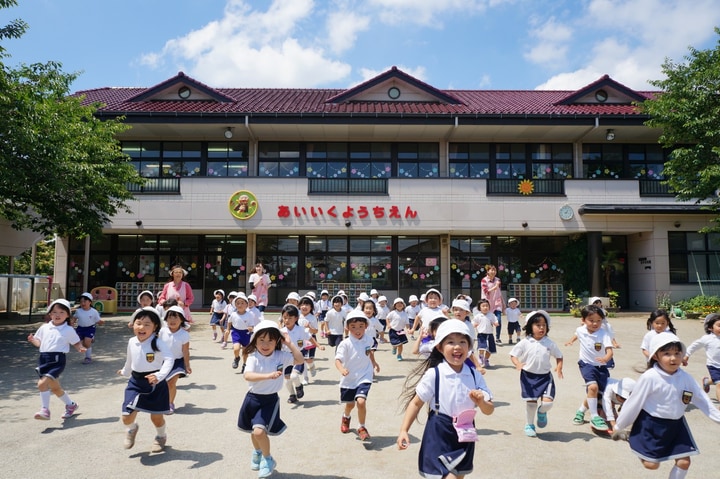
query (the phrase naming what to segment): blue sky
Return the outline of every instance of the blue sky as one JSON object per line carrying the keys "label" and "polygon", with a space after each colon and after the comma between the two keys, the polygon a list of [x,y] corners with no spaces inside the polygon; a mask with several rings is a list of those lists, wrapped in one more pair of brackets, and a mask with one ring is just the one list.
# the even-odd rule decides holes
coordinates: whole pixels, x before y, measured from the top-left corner
{"label": "blue sky", "polygon": [[720,24],[720,9],[717,0],[248,0],[19,0],[19,6],[0,10],[0,27],[17,17],[29,23],[29,31],[21,39],[2,41],[11,57],[3,60],[7,64],[59,61],[66,72],[83,72],[72,86],[72,91],[111,86],[154,86],[181,71],[213,87],[268,87],[347,88],[395,66],[440,89],[577,89],[606,74],[633,89],[649,90],[648,80],[661,78],[661,65],[666,57],[680,63],[691,45],[698,49],[714,48],[719,38],[712,29]]}

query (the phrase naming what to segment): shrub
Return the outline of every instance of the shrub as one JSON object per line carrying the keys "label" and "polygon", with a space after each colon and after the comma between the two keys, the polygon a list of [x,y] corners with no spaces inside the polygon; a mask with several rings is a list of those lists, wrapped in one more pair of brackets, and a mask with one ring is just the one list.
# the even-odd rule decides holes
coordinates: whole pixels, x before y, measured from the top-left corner
{"label": "shrub", "polygon": [[676,305],[684,311],[688,313],[698,313],[703,317],[708,314],[720,311],[720,297],[716,296],[711,296],[699,295],[694,297],[689,298],[679,301]]}

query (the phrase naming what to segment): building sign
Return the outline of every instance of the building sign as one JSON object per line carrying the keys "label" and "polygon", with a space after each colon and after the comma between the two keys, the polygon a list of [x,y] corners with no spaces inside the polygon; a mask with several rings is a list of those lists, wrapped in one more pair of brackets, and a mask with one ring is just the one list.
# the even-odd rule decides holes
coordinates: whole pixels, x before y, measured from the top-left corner
{"label": "building sign", "polygon": [[258,202],[255,196],[251,191],[241,190],[234,193],[229,200],[229,210],[233,217],[242,220],[247,220],[254,216],[258,209]]}
{"label": "building sign", "polygon": [[375,205],[373,206],[363,205],[347,206],[338,208],[334,205],[327,207],[291,205],[279,205],[277,215],[280,218],[290,218],[294,217],[299,218],[324,218],[329,219],[340,218],[348,220],[352,218],[364,219],[369,217],[377,219],[389,218],[392,219],[417,219],[418,212],[407,205],[403,211],[399,206],[393,205],[388,207]]}

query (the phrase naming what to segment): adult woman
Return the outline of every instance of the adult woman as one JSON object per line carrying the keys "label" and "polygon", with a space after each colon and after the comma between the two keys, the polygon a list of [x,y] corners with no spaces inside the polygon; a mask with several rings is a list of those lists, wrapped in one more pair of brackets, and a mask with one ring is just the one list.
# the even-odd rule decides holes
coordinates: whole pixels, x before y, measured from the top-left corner
{"label": "adult woman", "polygon": [[255,266],[255,272],[250,275],[248,282],[252,290],[252,294],[256,295],[257,301],[257,308],[263,313],[268,303],[268,290],[271,284],[270,276],[265,271],[262,263],[257,263]]}
{"label": "adult woman", "polygon": [[193,322],[189,309],[194,300],[194,296],[190,284],[183,280],[187,273],[180,265],[174,265],[170,271],[170,276],[171,280],[164,287],[158,299],[158,305],[163,305],[164,302],[171,299],[175,299],[179,306],[183,308],[186,321],[189,323]]}
{"label": "adult woman", "polygon": [[494,265],[486,265],[486,271],[487,275],[481,280],[482,299],[487,299],[490,305],[490,311],[496,316],[498,324],[496,327],[496,343],[501,344],[500,336],[502,328],[502,311],[504,310],[505,306],[504,300],[502,296],[501,285],[501,280],[496,276],[497,270]]}

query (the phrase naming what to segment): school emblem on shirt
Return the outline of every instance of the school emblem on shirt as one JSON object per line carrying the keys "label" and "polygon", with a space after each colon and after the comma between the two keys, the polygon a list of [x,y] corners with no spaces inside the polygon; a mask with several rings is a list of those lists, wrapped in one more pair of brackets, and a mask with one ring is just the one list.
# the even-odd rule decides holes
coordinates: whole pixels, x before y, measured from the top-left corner
{"label": "school emblem on shirt", "polygon": [[278,363],[276,367],[276,371],[283,371],[284,367],[285,366],[281,363]]}
{"label": "school emblem on shirt", "polygon": [[258,209],[258,200],[252,192],[245,190],[241,190],[234,193],[229,200],[229,210],[233,217],[242,220],[247,220],[254,216]]}
{"label": "school emblem on shirt", "polygon": [[601,351],[602,347],[602,343],[598,342],[594,343],[594,349],[597,351]]}
{"label": "school emblem on shirt", "polygon": [[694,394],[690,391],[684,390],[682,394],[682,402],[686,405],[690,403],[692,399],[693,395]]}
{"label": "school emblem on shirt", "polygon": [[366,356],[369,356],[372,350],[369,346],[365,348],[365,352]]}
{"label": "school emblem on shirt", "polygon": [[303,347],[304,349],[304,342],[301,338],[301,340],[297,340],[297,344],[298,348],[302,349]]}
{"label": "school emblem on shirt", "polygon": [[146,361],[150,363],[154,362],[155,356],[156,355],[152,352],[150,353],[146,353]]}

